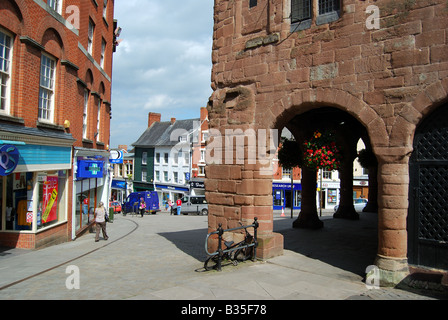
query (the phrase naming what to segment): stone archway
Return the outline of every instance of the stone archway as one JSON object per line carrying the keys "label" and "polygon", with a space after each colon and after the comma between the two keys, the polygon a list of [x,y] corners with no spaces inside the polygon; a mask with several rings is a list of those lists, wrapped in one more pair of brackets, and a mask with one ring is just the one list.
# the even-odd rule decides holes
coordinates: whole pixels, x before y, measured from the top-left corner
{"label": "stone archway", "polygon": [[[210,100],[208,109],[210,122],[210,131],[216,130],[214,135],[211,131],[212,142],[208,147],[213,146],[207,152],[213,153],[213,161],[207,161],[205,188],[209,207],[209,231],[215,231],[221,223],[224,229],[238,226],[238,221],[250,224],[256,216],[260,222],[260,246],[258,251],[260,258],[268,258],[283,253],[283,236],[273,232],[272,185],[272,172],[268,174],[262,173],[266,166],[259,162],[251,163],[247,156],[256,151],[252,146],[245,144],[242,149],[244,153],[239,155],[234,138],[241,137],[245,138],[247,132],[253,132],[259,142],[259,131],[282,128],[293,118],[308,111],[323,107],[331,107],[349,115],[364,127],[374,149],[387,147],[388,137],[384,123],[380,117],[363,101],[348,93],[337,89],[318,89],[298,91],[274,101],[276,95],[266,95],[257,92],[256,84],[247,84],[234,87],[215,90]],[[211,248],[217,244],[210,243]]]}

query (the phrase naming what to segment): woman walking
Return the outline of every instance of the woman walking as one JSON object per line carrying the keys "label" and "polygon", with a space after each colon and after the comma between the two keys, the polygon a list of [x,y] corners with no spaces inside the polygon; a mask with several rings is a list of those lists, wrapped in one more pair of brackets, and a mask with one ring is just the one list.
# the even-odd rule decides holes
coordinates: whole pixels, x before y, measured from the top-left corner
{"label": "woman walking", "polygon": [[141,198],[140,201],[139,208],[141,216],[142,217],[143,217],[146,207],[146,202],[145,204],[144,198]]}
{"label": "woman walking", "polygon": [[106,210],[103,202],[99,202],[99,207],[95,210],[95,214],[96,230],[95,242],[99,242],[99,236],[100,230],[101,228],[102,232],[104,240],[108,240],[108,236],[106,230]]}

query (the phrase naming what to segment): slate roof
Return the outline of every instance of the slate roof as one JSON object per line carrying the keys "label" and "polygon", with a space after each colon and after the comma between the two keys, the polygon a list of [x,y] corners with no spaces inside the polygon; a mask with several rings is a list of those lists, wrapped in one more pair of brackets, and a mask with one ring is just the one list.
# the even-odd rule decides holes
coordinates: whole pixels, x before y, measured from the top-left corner
{"label": "slate roof", "polygon": [[180,141],[176,139],[171,140],[170,138],[173,132],[173,136],[176,137],[183,133],[191,132],[194,127],[194,123],[201,121],[198,117],[196,119],[176,120],[172,126],[171,121],[159,122],[155,122],[148,128],[145,131],[136,142],[133,143],[132,146],[137,147],[146,147],[169,146],[174,146]]}

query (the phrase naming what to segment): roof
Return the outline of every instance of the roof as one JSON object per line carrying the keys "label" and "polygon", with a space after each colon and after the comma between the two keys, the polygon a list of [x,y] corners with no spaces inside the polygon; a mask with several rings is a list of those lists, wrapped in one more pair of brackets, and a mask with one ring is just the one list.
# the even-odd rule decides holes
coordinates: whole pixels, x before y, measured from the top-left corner
{"label": "roof", "polygon": [[[145,131],[136,142],[133,143],[132,146],[137,147],[147,147],[168,146],[172,146],[176,145],[179,141],[177,138],[182,135],[193,131],[195,122],[199,122],[200,121],[199,117],[194,119],[180,120],[176,120],[172,125],[170,121],[162,122],[155,122],[148,128]],[[173,140],[171,137],[174,136]]]}

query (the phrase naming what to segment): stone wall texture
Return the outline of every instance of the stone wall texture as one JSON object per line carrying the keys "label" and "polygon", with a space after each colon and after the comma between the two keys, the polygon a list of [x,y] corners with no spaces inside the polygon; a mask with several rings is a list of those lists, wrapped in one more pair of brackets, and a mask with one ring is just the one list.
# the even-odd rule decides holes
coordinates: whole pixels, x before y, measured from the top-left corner
{"label": "stone wall texture", "polygon": [[[221,131],[223,140],[226,129],[281,129],[295,116],[318,107],[334,107],[351,115],[366,128],[374,152],[379,162],[378,173],[378,199],[379,213],[378,260],[387,269],[401,268],[407,256],[407,242],[406,219],[408,211],[409,159],[412,152],[415,129],[425,116],[446,102],[448,94],[448,6],[445,0],[366,1],[352,0],[342,1],[339,18],[331,23],[316,24],[317,9],[314,10],[310,27],[296,32],[290,22],[290,0],[258,1],[258,5],[249,9],[249,1],[237,0],[231,1],[215,0],[214,22],[212,87],[214,91],[209,102],[210,127]],[[263,243],[259,251],[260,256],[267,257],[282,253],[282,237],[272,232],[272,176],[260,175],[260,164],[231,164],[222,162],[207,166],[206,190],[210,207],[209,228],[214,231],[221,222],[224,228],[234,227],[239,220],[250,223],[255,215],[259,218]],[[367,29],[366,20],[372,15],[365,8],[373,4],[380,10],[379,29]]]}

